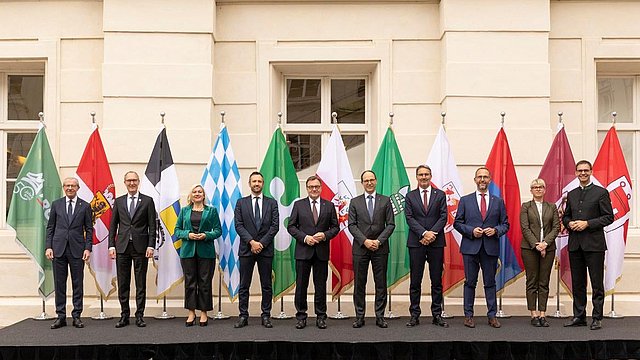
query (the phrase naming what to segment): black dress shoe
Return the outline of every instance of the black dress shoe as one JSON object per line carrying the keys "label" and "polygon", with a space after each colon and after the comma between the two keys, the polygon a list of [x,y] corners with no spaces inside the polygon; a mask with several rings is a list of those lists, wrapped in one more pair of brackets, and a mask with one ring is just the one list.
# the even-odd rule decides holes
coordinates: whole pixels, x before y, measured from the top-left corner
{"label": "black dress shoe", "polygon": [[442,327],[447,328],[449,327],[449,324],[440,316],[434,316],[432,322],[432,324]]}
{"label": "black dress shoe", "polygon": [[547,321],[545,317],[540,317],[539,319],[539,323],[541,327],[549,327],[550,325],[548,321]]}
{"label": "black dress shoe", "polygon": [[76,328],[84,328],[84,325],[80,318],[73,318],[72,325]]}
{"label": "black dress shoe", "polygon": [[306,327],[306,319],[301,319],[297,321],[296,326],[295,324],[296,329],[302,329]]}
{"label": "black dress shoe", "polygon": [[52,329],[59,329],[59,328],[67,326],[66,320],[61,318],[59,318],[54,321],[54,323],[49,327]]}
{"label": "black dress shoe", "polygon": [[316,326],[320,329],[326,329],[327,327],[326,320],[323,318],[320,318],[316,319]]}
{"label": "black dress shoe", "polygon": [[248,325],[248,319],[245,317],[240,316],[238,322],[234,324],[234,328],[240,328],[244,327]]}
{"label": "black dress shoe", "polygon": [[381,328],[386,328],[388,327],[388,323],[386,321],[383,317],[378,317],[380,318],[376,318],[376,325]]}
{"label": "black dress shoe", "polygon": [[205,321],[199,321],[199,324],[197,324],[201,327],[205,327],[208,326],[208,319]]}
{"label": "black dress shoe", "polygon": [[564,327],[572,327],[587,326],[587,324],[586,319],[583,319],[575,317],[573,319],[568,322],[564,324]]}
{"label": "black dress shoe", "polygon": [[415,326],[419,325],[420,322],[418,317],[416,317],[412,316],[408,322],[406,324],[407,327],[415,327]]}
{"label": "black dress shoe", "polygon": [[535,327],[541,327],[540,318],[536,316],[537,317],[532,317],[530,321],[531,325]]}
{"label": "black dress shoe", "polygon": [[601,320],[595,319],[593,319],[592,324],[590,326],[590,330],[597,330],[602,329],[602,325]]}
{"label": "black dress shoe", "polygon": [[121,316],[121,317],[117,323],[116,323],[115,327],[117,328],[121,328],[129,325],[129,317],[127,316]]}
{"label": "black dress shoe", "polygon": [[353,328],[360,328],[364,326],[365,325],[365,321],[364,318],[356,318],[352,325]]}
{"label": "black dress shoe", "polygon": [[135,323],[137,327],[146,327],[146,324],[142,317],[137,317]]}
{"label": "black dress shoe", "polygon": [[194,326],[196,321],[195,318],[194,319],[190,321],[186,321],[185,323],[185,327],[190,327]]}
{"label": "black dress shoe", "polygon": [[262,318],[262,325],[266,328],[272,328],[273,326],[270,317],[266,317],[266,316]]}

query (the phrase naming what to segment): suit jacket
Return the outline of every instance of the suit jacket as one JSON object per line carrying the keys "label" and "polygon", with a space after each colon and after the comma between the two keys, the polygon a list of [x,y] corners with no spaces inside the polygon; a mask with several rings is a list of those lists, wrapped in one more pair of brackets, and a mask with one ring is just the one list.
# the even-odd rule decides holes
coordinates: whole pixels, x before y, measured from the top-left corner
{"label": "suit jacket", "polygon": [[[605,189],[592,183],[583,190],[580,186],[568,193],[565,211],[562,220],[565,227],[569,231],[568,251],[576,251],[581,249],[584,251],[605,251],[607,247],[603,228],[611,224],[614,219],[612,207],[609,192]],[[571,220],[588,220],[588,227],[584,230],[579,232],[571,231],[568,225]]]}
{"label": "suit jacket", "polygon": [[373,219],[370,219],[364,194],[356,197],[351,200],[349,208],[349,224],[348,228],[353,237],[352,255],[364,255],[371,251],[364,246],[365,239],[376,239],[381,242],[378,250],[374,253],[385,254],[389,254],[389,248],[388,239],[391,235],[395,227],[395,218],[390,199],[389,197],[376,193],[374,209],[373,215]]}
{"label": "suit jacket", "polygon": [[[462,197],[459,203],[454,224],[454,228],[463,236],[460,248],[461,254],[471,255],[475,255],[479,253],[480,249],[483,244],[487,254],[491,256],[499,256],[500,249],[499,238],[507,232],[509,228],[509,224],[505,206],[503,200],[496,196],[489,194],[490,198],[485,219],[482,219],[475,192]],[[473,229],[477,227],[484,228],[492,227],[496,229],[496,234],[490,237],[483,234],[480,238],[473,237]]]}
{"label": "suit jacket", "polygon": [[537,242],[540,242],[540,231],[543,227],[543,239],[547,244],[547,251],[554,251],[556,248],[555,240],[560,230],[560,222],[556,205],[549,202],[542,202],[542,220],[543,224],[540,223],[540,215],[534,200],[522,203],[520,215],[520,219],[522,234],[521,248],[530,249],[535,249]]}
{"label": "suit jacket", "polygon": [[82,258],[84,250],[92,251],[93,233],[93,228],[92,211],[90,205],[85,201],[77,197],[74,212],[69,222],[67,215],[67,198],[66,196],[56,200],[52,203],[47,226],[46,243],[46,249],[52,249],[55,257],[62,257],[67,246],[74,258]]}
{"label": "suit jacket", "polygon": [[198,232],[205,234],[205,240],[190,240],[188,235],[193,231],[191,220],[192,205],[181,208],[175,227],[174,234],[181,241],[180,254],[180,258],[193,258],[196,254],[200,258],[207,258],[211,259],[215,258],[215,240],[221,236],[222,232],[219,216],[217,210],[213,207],[205,205],[203,210]]}
{"label": "suit jacket", "polygon": [[133,217],[130,217],[127,204],[127,198],[129,194],[122,195],[115,200],[112,210],[112,216],[109,235],[109,247],[115,247],[118,253],[124,253],[131,238],[133,241],[134,250],[138,253],[145,253],[147,248],[155,248],[156,242],[156,214],[154,202],[152,198],[143,194],[139,193],[139,197],[136,199],[137,203]]}
{"label": "suit jacket", "polygon": [[[339,228],[337,214],[334,206],[331,202],[324,199],[319,199],[319,208],[317,224],[314,224],[309,198],[308,197],[295,201],[288,223],[288,233],[296,239],[295,258],[298,260],[304,260],[311,259],[315,253],[317,258],[322,261],[328,261],[330,252],[329,241],[338,234]],[[304,240],[307,235],[312,235],[318,232],[324,232],[326,239],[312,246],[306,244]]]}
{"label": "suit jacket", "polygon": [[261,226],[257,230],[254,219],[254,211],[252,199],[252,194],[238,200],[235,209],[235,227],[237,232],[240,237],[239,252],[239,256],[252,256],[251,248],[249,244],[249,240],[255,240],[260,242],[263,246],[263,250],[259,255],[267,257],[273,257],[273,240],[279,229],[279,211],[277,202],[273,199],[264,195],[263,196],[261,211]]}
{"label": "suit jacket", "polygon": [[444,230],[447,220],[448,213],[447,210],[446,197],[445,193],[441,190],[431,187],[430,198],[426,212],[423,205],[422,189],[418,188],[409,192],[405,198],[405,217],[410,230],[408,235],[407,244],[408,247],[419,247],[423,246],[420,242],[422,235],[425,231],[432,231],[437,233],[436,238],[429,246],[436,247],[445,247],[446,245]]}

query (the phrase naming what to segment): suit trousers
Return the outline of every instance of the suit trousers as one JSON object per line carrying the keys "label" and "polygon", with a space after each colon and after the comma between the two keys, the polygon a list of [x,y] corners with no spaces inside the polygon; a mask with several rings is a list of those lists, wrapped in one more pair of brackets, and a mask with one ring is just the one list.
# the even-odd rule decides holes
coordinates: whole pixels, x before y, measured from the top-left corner
{"label": "suit trousers", "polygon": [[572,280],[573,300],[573,309],[574,317],[582,319],[586,319],[587,288],[587,270],[588,272],[592,287],[592,301],[593,305],[592,318],[600,320],[603,318],[604,290],[603,279],[605,252],[591,252],[580,250],[574,251],[569,251],[569,257]]}
{"label": "suit trousers", "polygon": [[250,256],[240,256],[240,282],[238,296],[239,294],[239,313],[240,317],[248,318],[249,314],[248,310],[249,300],[249,291],[255,264],[257,263],[261,287],[261,292],[262,296],[261,303],[261,317],[270,317],[272,304],[272,285],[271,278],[273,257],[267,257],[254,254]]}
{"label": "suit trousers", "polygon": [[315,253],[311,259],[300,260],[296,260],[296,285],[294,302],[296,309],[296,319],[302,320],[307,318],[308,303],[307,302],[307,291],[309,283],[311,271],[313,270],[314,297],[314,308],[317,319],[327,319],[326,287],[328,274],[328,261],[323,261],[318,259]]}
{"label": "suit trousers", "polygon": [[419,317],[421,313],[420,303],[420,299],[422,291],[422,283],[425,266],[425,261],[428,263],[431,286],[431,312],[434,317],[440,316],[442,312],[443,295],[442,290],[442,280],[444,253],[444,247],[439,247],[422,246],[418,247],[412,247],[408,248],[409,252],[410,268],[410,285],[409,289],[410,301],[409,312],[412,317]]}
{"label": "suit trousers", "polygon": [[183,269],[185,294],[184,305],[185,309],[193,310],[196,309],[203,311],[209,311],[213,310],[212,288],[212,281],[215,268],[215,258],[201,258],[196,255],[191,258],[181,258],[180,261]]}
{"label": "suit trousers", "polygon": [[546,311],[549,292],[549,287],[550,277],[555,257],[553,252],[547,254],[543,258],[538,250],[533,249],[521,248],[521,254],[525,269],[526,279],[526,288],[527,308],[531,311]]}
{"label": "suit trousers", "polygon": [[497,312],[496,291],[496,284],[495,279],[498,257],[489,255],[486,252],[483,244],[478,253],[473,255],[463,254],[464,271],[465,275],[463,294],[463,305],[465,317],[473,317],[474,313],[475,290],[477,283],[479,270],[482,269],[485,297],[488,311],[487,314],[488,318],[495,318]]}
{"label": "suit trousers", "polygon": [[388,253],[382,254],[375,252],[368,251],[365,255],[353,255],[353,260],[355,283],[355,287],[353,295],[356,317],[359,318],[364,318],[365,314],[365,306],[366,284],[368,275],[369,263],[372,265],[375,288],[375,304],[374,308],[376,318],[383,318],[387,301],[386,276],[388,257]]}
{"label": "suit trousers", "polygon": [[148,259],[145,254],[136,252],[132,243],[130,241],[124,253],[118,253],[116,256],[117,278],[118,284],[118,295],[121,308],[121,316],[126,317],[130,316],[129,296],[130,296],[131,269],[133,263],[136,291],[136,309],[135,316],[136,318],[144,316],[146,297],[146,280],[148,265]]}
{"label": "suit trousers", "polygon": [[66,319],[66,291],[68,273],[70,269],[72,284],[72,293],[73,309],[71,314],[73,318],[79,318],[83,310],[83,289],[84,267],[84,261],[80,258],[74,258],[68,246],[67,246],[62,256],[53,258],[53,269],[55,292],[55,297],[56,313],[58,318],[62,319]]}

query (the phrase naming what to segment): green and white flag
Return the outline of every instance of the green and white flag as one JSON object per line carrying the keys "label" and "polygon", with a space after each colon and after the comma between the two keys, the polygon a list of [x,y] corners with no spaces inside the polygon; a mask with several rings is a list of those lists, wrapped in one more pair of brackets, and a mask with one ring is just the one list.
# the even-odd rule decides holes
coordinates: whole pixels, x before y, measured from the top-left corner
{"label": "green and white flag", "polygon": [[54,283],[52,267],[52,262],[45,258],[46,229],[49,217],[51,203],[62,196],[62,186],[57,169],[44,128],[43,126],[37,134],[23,166],[18,176],[14,187],[7,219],[7,224],[16,231],[16,241],[36,263],[38,270],[38,283],[40,296],[45,299],[54,293]]}
{"label": "green and white flag", "polygon": [[392,289],[408,277],[410,269],[409,266],[409,256],[406,244],[408,232],[408,227],[404,213],[405,197],[410,188],[410,184],[400,152],[392,129],[389,127],[386,133],[372,167],[377,176],[377,183],[376,192],[390,197],[395,217],[395,229],[389,240],[389,247],[390,251],[389,255],[387,273],[387,286],[390,291]]}
{"label": "green and white flag", "polygon": [[274,241],[273,278],[273,294],[274,302],[294,288],[296,276],[295,265],[295,240],[287,231],[288,220],[293,207],[294,201],[298,199],[300,194],[298,178],[282,130],[278,127],[274,133],[260,170],[264,177],[264,194],[273,198],[278,202],[279,218],[279,230]]}

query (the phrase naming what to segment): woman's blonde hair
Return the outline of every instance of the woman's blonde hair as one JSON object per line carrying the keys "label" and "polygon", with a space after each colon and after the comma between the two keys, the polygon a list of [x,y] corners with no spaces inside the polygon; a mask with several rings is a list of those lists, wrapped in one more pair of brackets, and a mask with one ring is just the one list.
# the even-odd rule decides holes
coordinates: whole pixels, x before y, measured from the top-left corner
{"label": "woman's blonde hair", "polygon": [[533,188],[535,186],[539,186],[546,187],[545,181],[543,179],[539,178],[537,178],[532,181],[530,185],[530,188]]}
{"label": "woman's blonde hair", "polygon": [[202,189],[204,197],[203,201],[203,205],[204,203],[206,206],[207,201],[206,192],[204,188],[201,184],[194,184],[191,188],[188,194],[187,199],[187,205],[193,205],[193,201],[191,197],[192,194],[195,189],[199,187],[200,188]]}

